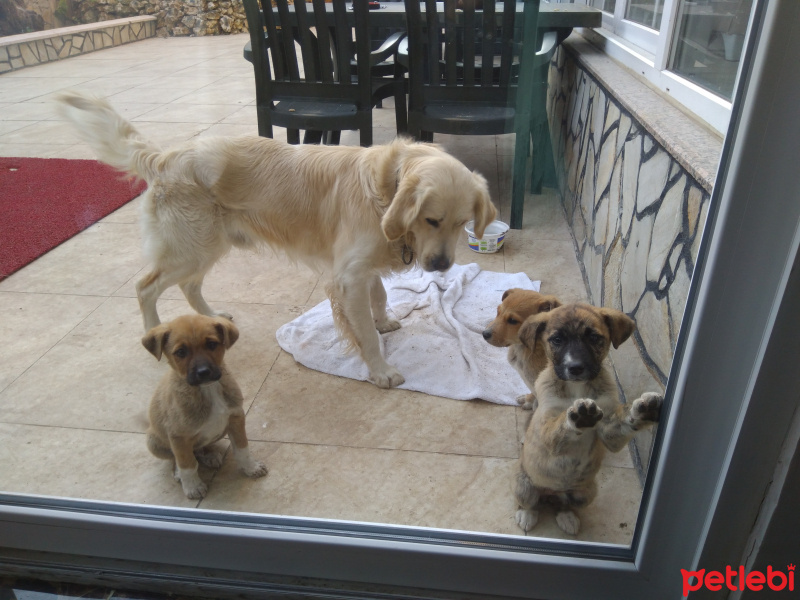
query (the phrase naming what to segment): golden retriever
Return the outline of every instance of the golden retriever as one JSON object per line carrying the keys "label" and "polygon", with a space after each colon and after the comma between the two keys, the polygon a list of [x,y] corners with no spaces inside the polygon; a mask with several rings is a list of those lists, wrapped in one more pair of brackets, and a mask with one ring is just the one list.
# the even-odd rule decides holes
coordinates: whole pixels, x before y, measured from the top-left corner
{"label": "golden retriever", "polygon": [[509,347],[507,357],[509,362],[518,372],[532,392],[516,399],[526,411],[535,408],[535,396],[533,392],[536,379],[547,363],[547,358],[541,345],[537,345],[531,350],[519,341],[519,331],[527,317],[561,306],[561,302],[554,296],[517,288],[512,288],[503,293],[496,317],[482,333],[485,340],[495,347]]}
{"label": "golden retriever", "polygon": [[222,465],[222,456],[209,448],[227,433],[238,466],[248,477],[261,477],[267,474],[267,467],[250,456],[246,434],[242,392],[223,363],[224,354],[238,339],[239,331],[230,320],[199,315],[185,315],[165,324],[160,324],[148,332],[142,339],[143,346],[160,361],[164,355],[171,369],[164,375],[155,392],[149,408],[149,428],[147,434],[147,448],[158,458],[174,460],[174,472],[188,498],[195,499],[204,498],[208,488],[198,475],[198,461],[214,469]]}
{"label": "golden retriever", "polygon": [[263,137],[200,137],[164,152],[141,136],[130,123],[117,114],[105,100],[72,92],[59,96],[61,110],[103,162],[144,179],[149,184],[141,205],[145,251],[154,268],[136,284],[146,331],[160,323],[155,303],[166,288],[178,284],[192,307],[202,315],[231,317],[208,306],[200,291],[205,273],[233,247],[252,248],[265,244],[311,266],[330,270],[333,279],[327,288],[337,326],[345,339],[359,350],[373,382],[384,389],[401,384],[405,378],[381,356],[378,334],[398,329],[399,323],[386,314],[386,294],[380,276],[420,266],[427,271],[445,271],[453,264],[456,246],[466,222],[474,218],[477,238],[496,215],[485,180],[435,145],[414,143],[404,139],[372,148],[305,145],[293,146]]}
{"label": "golden retriever", "polygon": [[535,393],[538,404],[526,432],[514,494],[520,508],[516,514],[516,523],[527,533],[538,521],[537,506],[544,503],[556,505],[556,522],[565,533],[578,534],[581,520],[571,509],[586,506],[594,500],[597,490],[595,479],[606,449],[617,453],[627,444],[638,430],[652,426],[659,418],[663,397],[656,393],[645,393],[629,405],[620,404],[616,380],[605,362],[611,345],[616,348],[634,332],[635,322],[621,311],[582,304],[570,304],[529,317],[519,331],[519,340],[530,349],[542,344],[548,363],[535,382]]}

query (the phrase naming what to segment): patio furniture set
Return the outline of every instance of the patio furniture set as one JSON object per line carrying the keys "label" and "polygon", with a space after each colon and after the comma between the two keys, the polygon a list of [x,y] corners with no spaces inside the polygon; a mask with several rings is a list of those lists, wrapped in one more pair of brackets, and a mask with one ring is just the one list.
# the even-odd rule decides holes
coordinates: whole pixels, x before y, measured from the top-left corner
{"label": "patio furniture set", "polygon": [[558,44],[577,26],[590,27],[600,25],[600,12],[588,7],[568,5],[567,10],[534,0],[498,3],[494,0],[408,0],[382,5],[374,2],[337,0],[290,4],[287,0],[243,0],[251,38],[243,54],[254,66],[259,135],[272,137],[273,126],[286,127],[289,143],[300,143],[299,130],[304,130],[304,143],[338,143],[341,130],[358,130],[361,146],[372,145],[372,109],[385,99],[394,97],[397,131],[423,141],[433,141],[434,134],[469,135],[516,134],[512,182],[511,228],[521,228],[528,156],[533,155],[531,191],[540,191],[545,169],[552,160],[545,107],[548,65]]}

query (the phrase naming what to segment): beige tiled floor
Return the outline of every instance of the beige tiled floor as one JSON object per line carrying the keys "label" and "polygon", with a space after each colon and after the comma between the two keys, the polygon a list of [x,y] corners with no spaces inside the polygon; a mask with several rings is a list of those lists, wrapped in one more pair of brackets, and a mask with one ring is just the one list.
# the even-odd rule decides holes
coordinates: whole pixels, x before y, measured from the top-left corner
{"label": "beige tiled floor", "polygon": [[[144,445],[145,411],[154,387],[165,368],[140,346],[141,322],[133,285],[143,269],[135,200],[0,283],[0,491],[176,506],[374,522],[519,535],[510,487],[528,414],[520,409],[481,402],[463,402],[400,390],[381,390],[368,383],[338,378],[304,368],[278,347],[274,330],[324,299],[324,277],[268,254],[232,253],[206,278],[206,299],[234,314],[242,336],[226,358],[245,394],[252,452],[270,466],[269,476],[255,481],[242,477],[229,458],[218,472],[203,471],[211,490],[203,501],[188,501],[170,475],[170,465],[151,456]],[[256,134],[252,70],[241,54],[246,38],[237,37],[153,39],[0,76],[0,156],[94,158],[88,148],[75,143],[75,133],[54,115],[52,97],[58,91],[72,87],[104,95],[144,133],[166,146],[195,136]],[[524,229],[510,232],[504,250],[496,255],[475,255],[463,244],[457,258],[460,263],[477,262],[486,270],[526,273],[564,301],[584,299],[585,291],[570,234],[554,193],[527,198]],[[631,538],[641,492],[630,458],[626,452],[608,458],[599,476],[600,492],[596,502],[582,513],[581,540],[627,544]],[[502,219],[508,220],[511,141],[503,137],[461,138],[442,136],[436,139],[466,164],[487,176]],[[376,144],[394,137],[394,111],[389,103],[375,113]],[[171,289],[160,300],[161,318],[170,318],[190,310],[177,289]],[[544,516],[532,536],[564,537],[550,516]],[[356,144],[355,133],[344,133],[343,143]]]}

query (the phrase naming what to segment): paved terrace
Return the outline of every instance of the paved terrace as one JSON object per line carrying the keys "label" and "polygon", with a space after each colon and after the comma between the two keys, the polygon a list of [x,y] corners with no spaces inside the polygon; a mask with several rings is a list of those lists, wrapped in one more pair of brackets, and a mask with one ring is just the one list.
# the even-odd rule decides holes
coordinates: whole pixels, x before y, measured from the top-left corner
{"label": "paved terrace", "polygon": [[[268,477],[250,481],[238,473],[229,455],[219,472],[202,472],[211,489],[202,502],[188,500],[171,476],[169,464],[151,456],[144,445],[145,413],[152,391],[165,368],[140,346],[141,321],[133,284],[144,270],[135,200],[0,283],[0,481],[3,491],[134,503],[386,523],[521,535],[513,520],[516,508],[510,489],[529,412],[479,401],[463,402],[401,390],[381,390],[372,385],[306,370],[276,345],[274,330],[324,299],[324,276],[269,254],[232,253],[206,277],[206,299],[233,312],[242,335],[226,359],[244,391],[252,453],[271,468]],[[199,136],[257,134],[252,66],[241,58],[246,35],[217,37],[155,38],[0,75],[0,156],[95,158],[53,111],[53,96],[61,90],[80,89],[104,96],[143,133],[165,146]],[[571,235],[554,193],[527,198],[524,229],[510,232],[504,249],[495,255],[476,255],[463,244],[457,257],[459,263],[478,262],[483,269],[525,273],[563,301],[585,300],[586,294]],[[581,540],[629,544],[642,491],[628,454],[609,455],[600,474],[597,502],[582,512]],[[512,136],[436,137],[456,157],[488,178],[502,220],[509,218]],[[394,109],[389,101],[375,112],[375,143],[394,138]],[[190,310],[176,287],[166,293],[158,306],[165,320]],[[532,535],[563,538],[551,515],[545,512]],[[342,135],[342,144],[358,143],[353,131]]]}

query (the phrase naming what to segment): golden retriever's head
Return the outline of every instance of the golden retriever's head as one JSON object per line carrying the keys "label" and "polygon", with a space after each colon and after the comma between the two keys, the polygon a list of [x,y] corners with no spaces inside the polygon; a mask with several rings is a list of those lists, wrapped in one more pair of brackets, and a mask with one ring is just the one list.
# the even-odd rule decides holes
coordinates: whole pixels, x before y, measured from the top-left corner
{"label": "golden retriever's head", "polygon": [[469,171],[462,163],[436,147],[431,145],[418,144],[410,147],[397,172],[398,179],[396,192],[382,219],[381,225],[387,240],[393,241],[405,236],[405,241],[425,271],[445,271],[454,264],[456,246],[464,231],[465,223],[474,219],[475,237],[482,237],[486,226],[495,219],[496,210],[489,197],[487,181],[479,174]]}
{"label": "golden retriever's head", "polygon": [[566,381],[586,381],[594,379],[600,371],[603,362],[607,356],[611,345],[616,348],[632,335],[636,326],[634,320],[622,312],[611,308],[600,308],[585,304],[570,304],[529,317],[524,323],[518,334],[522,344],[531,349],[535,348],[538,343],[542,343],[548,359],[553,365],[557,377]]}
{"label": "golden retriever's head", "polygon": [[235,325],[227,319],[210,317],[199,315],[184,315],[168,323],[161,324],[151,329],[142,339],[143,346],[159,360],[165,355],[171,367],[175,371],[191,385],[199,385],[216,381],[221,378],[221,365],[226,350],[232,346],[238,338],[239,332]]}

